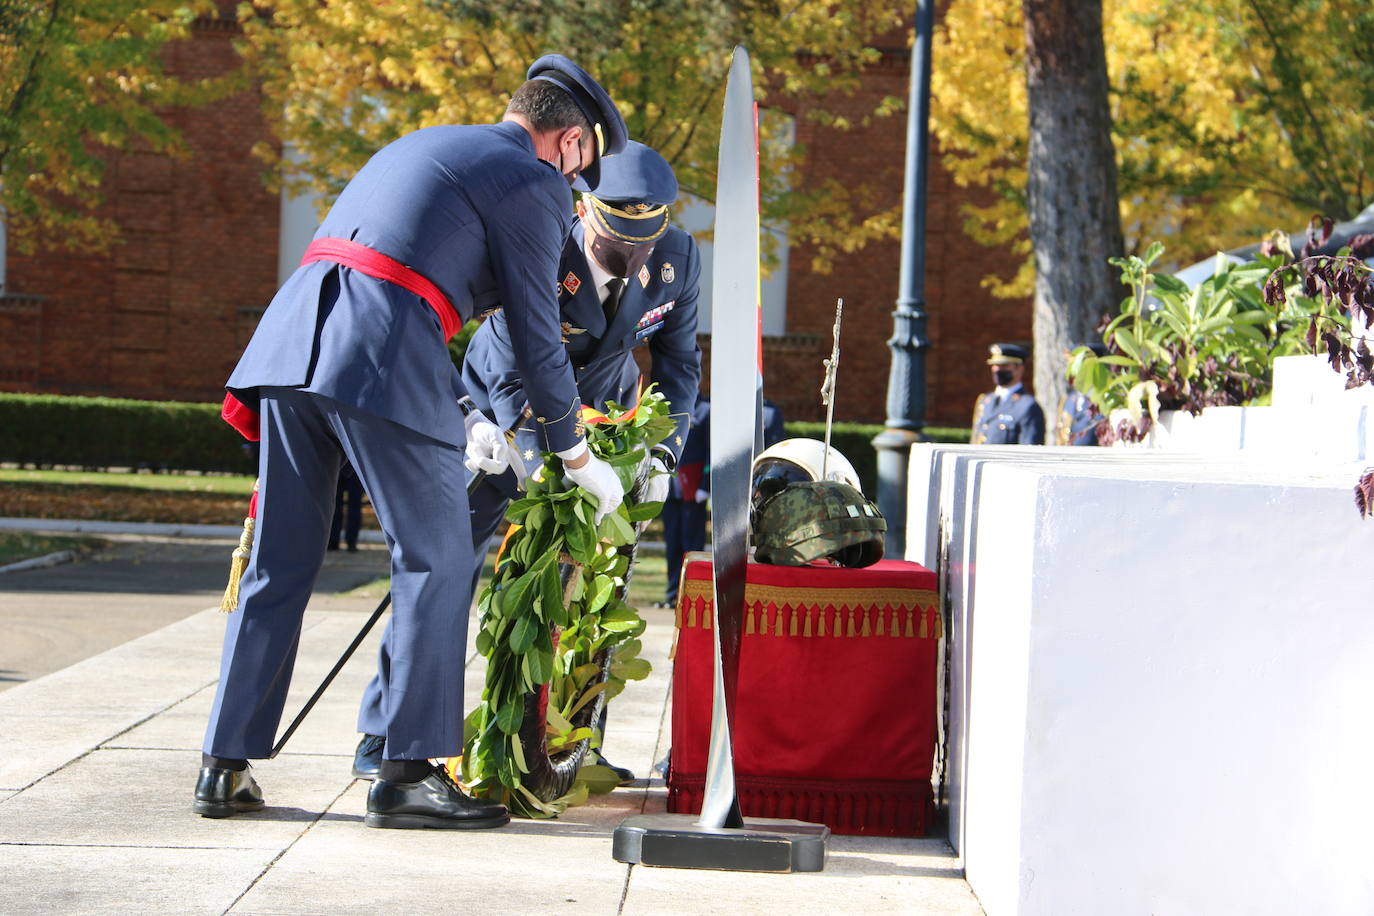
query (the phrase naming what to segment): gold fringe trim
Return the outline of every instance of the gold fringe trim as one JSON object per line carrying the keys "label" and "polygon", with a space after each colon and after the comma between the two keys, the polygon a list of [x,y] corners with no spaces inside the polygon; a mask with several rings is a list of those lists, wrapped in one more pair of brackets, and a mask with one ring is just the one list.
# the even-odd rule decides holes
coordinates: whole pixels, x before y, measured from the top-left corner
{"label": "gold fringe trim", "polygon": [[905,632],[904,635],[908,638],[914,638],[915,634],[913,627],[913,609],[907,609]]}
{"label": "gold fringe trim", "polygon": [[220,606],[221,612],[232,613],[238,607],[241,580],[250,557],[255,523],[255,518],[249,517],[244,519],[244,524],[239,543],[232,554],[228,582]]}
{"label": "gold fringe trim", "polygon": [[849,610],[848,618],[846,636],[851,638],[856,636],[854,617],[854,609]]}
{"label": "gold fringe trim", "polygon": [[[835,607],[889,607],[905,609],[937,605],[937,595],[933,590],[893,588],[860,588],[810,589],[799,594],[800,590],[794,587],[765,585],[749,582],[746,586],[746,603],[765,608],[770,603],[781,606],[797,602],[798,598]],[[682,580],[680,594],[689,597],[701,597],[709,603],[714,600],[714,591],[711,579],[692,579]]]}
{"label": "gold fringe trim", "polygon": [[774,635],[779,637],[783,635],[783,616],[781,608],[774,607]]}
{"label": "gold fringe trim", "polygon": [[808,638],[812,637],[812,608],[806,608],[803,630],[803,637]]}
{"label": "gold fringe trim", "polygon": [[790,636],[794,637],[798,635],[798,629],[797,610],[794,606],[791,610],[789,633]]}
{"label": "gold fringe trim", "polygon": [[861,612],[862,616],[862,625],[860,631],[860,636],[865,637],[871,636],[870,623],[870,616],[867,609],[863,609]]}
{"label": "gold fringe trim", "polygon": [[880,637],[885,635],[885,625],[888,608],[881,608],[878,610],[875,635]]}
{"label": "gold fringe trim", "polygon": [[755,610],[754,606],[750,605],[747,607],[746,626],[745,631],[746,635],[752,635],[756,633]]}

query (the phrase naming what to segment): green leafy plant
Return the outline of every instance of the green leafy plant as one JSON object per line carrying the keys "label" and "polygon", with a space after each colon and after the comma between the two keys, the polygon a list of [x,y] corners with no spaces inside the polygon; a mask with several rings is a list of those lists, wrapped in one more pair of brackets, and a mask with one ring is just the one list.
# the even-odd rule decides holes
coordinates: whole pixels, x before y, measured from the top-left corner
{"label": "green leafy plant", "polygon": [[549,453],[523,497],[510,505],[506,516],[513,524],[491,581],[478,600],[482,620],[475,647],[487,660],[486,684],[480,702],[467,718],[460,776],[476,795],[503,800],[516,814],[546,818],[584,801],[590,793],[610,791],[617,782],[608,767],[581,766],[568,788],[548,779],[548,760],[575,746],[593,747],[599,743],[594,714],[630,680],[646,678],[651,668],[639,655],[644,622],[624,597],[639,526],[658,514],[663,504],[634,500],[648,467],[648,450],[676,428],[662,395],[650,388],[632,411],[610,403],[604,421],[587,425],[589,448],[614,468],[628,499],[596,525],[596,498],[563,478],[560,460]]}
{"label": "green leafy plant", "polygon": [[[1132,293],[1122,301],[1120,313],[1107,324],[1101,337],[1108,351],[1100,357],[1084,346],[1072,351],[1067,373],[1075,388],[1091,399],[1101,417],[1097,431],[1100,444],[1117,440],[1138,441],[1145,437],[1163,410],[1187,410],[1195,415],[1208,406],[1244,404],[1269,391],[1274,342],[1283,338],[1286,322],[1264,307],[1260,285],[1272,267],[1262,261],[1237,265],[1219,252],[1214,275],[1191,289],[1174,276],[1149,270],[1165,250],[1158,241],[1150,245],[1143,257],[1111,258]],[[1126,416],[1113,424],[1112,413],[1123,408]]]}

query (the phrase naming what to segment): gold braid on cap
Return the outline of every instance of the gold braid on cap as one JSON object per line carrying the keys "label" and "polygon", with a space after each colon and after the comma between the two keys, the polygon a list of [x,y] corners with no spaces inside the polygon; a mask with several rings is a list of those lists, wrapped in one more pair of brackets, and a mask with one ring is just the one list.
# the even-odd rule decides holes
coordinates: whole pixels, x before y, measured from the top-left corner
{"label": "gold braid on cap", "polygon": [[[644,204],[629,204],[625,209],[613,207],[591,194],[584,194],[582,198],[591,202],[594,212],[598,212],[598,221],[609,233],[619,240],[634,243],[643,243],[656,240],[663,235],[668,227],[667,205],[652,206]],[[640,237],[623,234],[611,226],[603,214],[607,213],[623,219],[638,220],[661,218],[661,224],[652,234]]]}

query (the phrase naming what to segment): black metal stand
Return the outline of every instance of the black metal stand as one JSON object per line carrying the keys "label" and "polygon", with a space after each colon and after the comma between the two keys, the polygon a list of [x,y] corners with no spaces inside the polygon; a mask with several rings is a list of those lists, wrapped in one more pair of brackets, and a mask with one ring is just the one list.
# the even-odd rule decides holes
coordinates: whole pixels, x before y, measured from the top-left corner
{"label": "black metal stand", "polygon": [[742,828],[716,828],[698,825],[696,815],[664,814],[630,816],[614,831],[612,855],[616,861],[649,866],[780,873],[821,871],[824,867],[830,828],[824,825],[784,819],[746,819]]}

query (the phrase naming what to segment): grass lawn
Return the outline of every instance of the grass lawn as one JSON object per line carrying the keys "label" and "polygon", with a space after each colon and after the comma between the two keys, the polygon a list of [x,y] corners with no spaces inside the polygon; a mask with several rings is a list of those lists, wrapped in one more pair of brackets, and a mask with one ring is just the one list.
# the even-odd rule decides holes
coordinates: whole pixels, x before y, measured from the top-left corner
{"label": "grass lawn", "polygon": [[102,546],[104,542],[96,538],[35,535],[26,533],[0,533],[0,566],[65,550],[88,551]]}
{"label": "grass lawn", "polygon": [[[160,474],[99,472],[0,468],[0,517],[7,517],[189,524],[242,525],[255,478],[239,475]],[[370,505],[364,503],[362,524],[366,529],[379,529]]]}
{"label": "grass lawn", "polygon": [[232,494],[246,498],[251,494],[255,477],[241,475],[123,473],[55,470],[32,470],[12,468],[0,468],[0,484],[48,484],[70,486],[118,487],[165,491]]}

